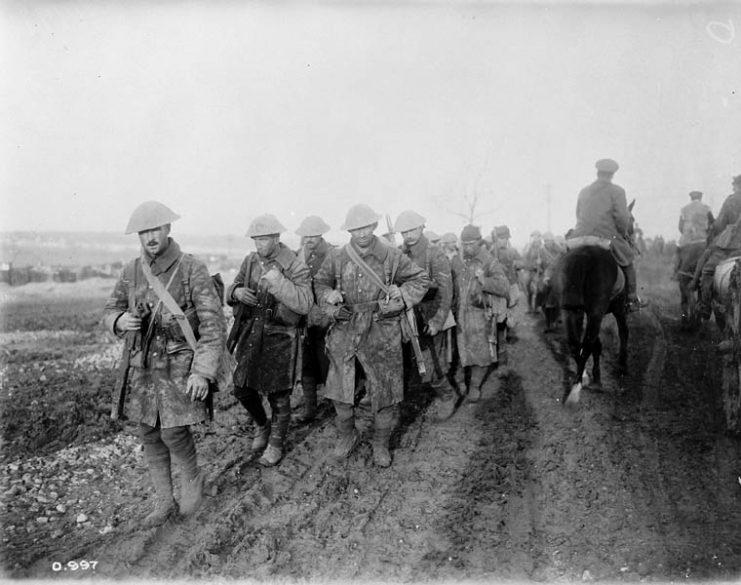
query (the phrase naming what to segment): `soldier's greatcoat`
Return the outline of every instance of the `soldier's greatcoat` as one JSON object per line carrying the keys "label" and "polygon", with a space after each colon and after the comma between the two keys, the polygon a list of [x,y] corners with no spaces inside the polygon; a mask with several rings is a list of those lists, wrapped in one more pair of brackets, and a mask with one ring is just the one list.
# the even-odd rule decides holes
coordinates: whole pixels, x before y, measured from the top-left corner
{"label": "soldier's greatcoat", "polygon": [[[428,377],[440,376],[448,372],[449,364],[445,358],[447,351],[447,337],[443,329],[451,309],[453,290],[450,262],[444,251],[439,247],[430,243],[423,234],[415,245],[409,246],[404,244],[401,249],[417,266],[422,267],[429,278],[431,283],[430,287],[423,298],[415,307],[415,313],[417,317],[420,342],[425,362],[425,366]],[[439,332],[434,336],[424,335],[424,326],[430,324]]]}
{"label": "soldier's greatcoat", "polygon": [[[235,321],[229,335],[230,346],[235,342],[234,356],[237,362],[234,377],[234,387],[249,387],[268,394],[291,389],[295,381],[298,344],[298,330],[303,316],[309,313],[313,300],[309,270],[296,254],[280,242],[279,245],[270,256],[263,258],[256,252],[249,254],[243,261],[238,274],[227,292],[227,303],[235,308]],[[258,305],[251,307],[236,301],[232,295],[236,289],[246,286],[258,297]],[[280,275],[276,286],[261,277],[275,266]]]}
{"label": "soldier's greatcoat", "polygon": [[[348,243],[345,247],[331,250],[314,279],[314,284],[319,302],[327,313],[337,310],[326,302],[327,297],[336,287],[343,295],[344,303],[353,313],[349,321],[336,321],[329,329],[326,342],[330,365],[325,391],[326,398],[353,405],[354,399],[356,358],[364,370],[374,411],[399,403],[403,398],[403,365],[400,315],[382,316],[379,312],[378,301],[385,298],[383,291],[351,260],[345,248],[354,244]],[[384,244],[375,236],[367,249],[354,248],[384,284],[398,284],[407,307],[413,306],[421,300],[430,285],[428,276],[397,249]]]}
{"label": "soldier's greatcoat", "polygon": [[498,246],[496,241],[496,239],[491,247],[491,253],[499,262],[503,268],[511,285],[516,285],[518,282],[517,270],[522,267],[522,260],[518,251],[513,247],[509,245],[502,247]]}
{"label": "soldier's greatcoat", "polygon": [[188,377],[193,372],[215,382],[225,340],[226,325],[221,303],[205,265],[189,254],[182,254],[179,245],[170,238],[165,252],[153,260],[145,250],[139,258],[126,264],[104,308],[104,320],[107,330],[115,334],[115,323],[123,313],[141,303],[155,309],[158,303],[158,298],[148,283],[141,267],[141,262],[148,262],[154,275],[166,286],[170,283],[168,290],[188,318],[198,341],[195,354],[186,340],[178,323],[164,305],[159,309],[146,359],[142,359],[142,333],[138,331],[129,362],[129,386],[123,415],[130,420],[154,427],[159,416],[162,429],[203,422],[208,417],[204,401],[192,401],[185,392]]}
{"label": "soldier's greatcoat", "polygon": [[[497,314],[506,310],[510,285],[502,265],[482,246],[473,258],[454,257],[451,265],[454,285],[456,290],[454,312],[456,317],[458,350],[462,366],[488,366],[499,361],[496,351],[489,341],[496,339],[496,328]],[[483,270],[483,285],[475,276],[477,269]]]}
{"label": "soldier's greatcoat", "polygon": [[593,183],[585,188],[579,193],[576,210],[577,223],[570,237],[593,235],[611,240],[611,250],[618,264],[622,266],[627,266],[633,262],[635,252],[627,238],[632,221],[627,205],[626,196],[624,189],[608,180],[599,178]]}

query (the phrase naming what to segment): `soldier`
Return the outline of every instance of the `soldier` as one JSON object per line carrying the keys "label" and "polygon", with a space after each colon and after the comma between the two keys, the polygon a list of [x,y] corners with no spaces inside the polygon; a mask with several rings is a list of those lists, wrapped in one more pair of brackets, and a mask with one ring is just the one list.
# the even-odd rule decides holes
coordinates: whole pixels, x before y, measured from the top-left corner
{"label": "soldier", "polygon": [[189,425],[206,421],[211,389],[216,380],[225,341],[226,325],[221,303],[205,265],[191,255],[182,253],[178,244],[170,236],[171,223],[180,217],[159,201],[147,201],[138,206],[131,215],[125,234],[137,233],[141,246],[141,255],[126,264],[105,306],[104,321],[106,329],[120,337],[127,335],[132,342],[130,352],[123,357],[127,360],[128,396],[120,415],[137,424],[149,473],[155,488],[156,498],[154,509],[142,522],[145,527],[159,526],[179,511],[173,496],[171,460],[177,461],[182,472],[179,512],[184,515],[193,514],[201,500],[204,476],[198,469],[195,443]]}
{"label": "soldier", "polygon": [[[229,350],[234,352],[237,363],[234,373],[234,394],[251,416],[256,426],[251,449],[253,457],[262,453],[258,463],[264,466],[274,466],[282,459],[284,443],[288,430],[291,415],[290,396],[294,384],[299,338],[299,328],[303,315],[309,314],[313,301],[309,269],[290,249],[280,242],[280,234],[286,230],[273,215],[267,214],[255,218],[246,234],[254,240],[256,251],[246,256],[234,281],[227,291],[227,303],[233,307],[235,319],[227,343]],[[266,395],[271,408],[271,420],[267,418],[260,395]]]}
{"label": "soldier", "polygon": [[447,232],[441,236],[440,244],[444,252],[450,261],[453,257],[459,253],[458,248],[458,239],[456,235],[451,232]]}
{"label": "soldier", "polygon": [[462,368],[470,373],[470,382],[467,391],[465,383],[465,370],[459,378],[460,389],[470,402],[477,402],[480,397],[482,384],[490,366],[498,363],[498,337],[497,333],[498,315],[506,311],[510,285],[502,265],[483,247],[480,229],[476,226],[468,225],[463,228],[461,236],[462,257],[455,257],[452,262],[453,283],[456,289],[456,304],[454,309],[457,325],[457,345]]}
{"label": "soldier", "polygon": [[432,230],[424,230],[423,234],[424,236],[430,244],[438,245],[442,237]]}
{"label": "soldier", "polygon": [[633,263],[635,252],[630,239],[632,217],[627,205],[625,192],[623,188],[612,183],[612,179],[619,166],[613,159],[601,159],[594,164],[597,169],[597,180],[579,192],[576,210],[577,222],[569,237],[575,237],[591,235],[609,239],[612,253],[616,261],[625,274],[627,299],[626,309],[630,312],[639,311],[645,304],[637,295],[636,271]]}
{"label": "soldier", "polygon": [[680,212],[678,227],[681,235],[677,246],[673,278],[677,280],[681,261],[681,250],[685,247],[705,244],[708,236],[708,229],[712,223],[712,213],[710,209],[706,204],[702,203],[702,192],[696,191],[691,191],[689,195],[691,202],[683,207]]}
{"label": "soldier", "polygon": [[518,251],[510,243],[511,234],[507,225],[495,226],[492,232],[492,236],[493,244],[490,251],[493,256],[497,259],[504,269],[508,279],[511,285],[518,285],[518,270],[522,268],[522,260]]}
{"label": "soldier", "polygon": [[336,461],[348,457],[358,440],[354,419],[356,367],[362,368],[374,415],[373,459],[376,466],[387,467],[392,463],[388,445],[396,416],[397,406],[403,399],[403,368],[401,319],[406,308],[411,308],[421,300],[429,286],[429,279],[422,269],[416,266],[396,248],[389,246],[374,235],[380,216],[368,206],[360,204],[350,208],[342,229],[350,231],[351,241],[341,248],[331,250],[315,277],[314,282],[319,304],[335,320],[327,335],[326,342],[330,363],[325,394],[334,403],[339,438],[332,455]]}
{"label": "soldier", "polygon": [[700,288],[698,307],[698,314],[704,319],[709,319],[711,310],[713,281],[716,266],[723,260],[737,253],[741,248],[741,175],[734,177],[732,182],[733,193],[726,198],[717,219],[711,227],[710,233],[711,243],[705,251],[697,264],[690,288],[696,288],[699,282]]}
{"label": "soldier", "polygon": [[453,292],[450,262],[444,252],[437,246],[431,244],[423,233],[425,218],[410,209],[401,213],[394,226],[396,231],[400,233],[403,239],[401,250],[416,265],[424,268],[431,282],[430,287],[424,297],[414,308],[414,312],[419,333],[419,343],[423,351],[425,366],[425,374],[423,382],[428,382],[436,395],[436,421],[447,420],[454,413],[458,397],[447,378],[448,370],[448,344],[446,331],[453,326],[454,322],[450,312]]}
{"label": "soldier", "polygon": [[[317,387],[325,385],[329,364],[325,349],[325,338],[327,330],[332,321],[320,308],[317,303],[313,303],[307,318],[307,324],[302,344],[301,383],[304,399],[302,410],[296,419],[300,422],[309,422],[315,418],[317,410]],[[297,255],[307,265],[312,281],[313,291],[313,279],[332,246],[325,241],[323,236],[331,227],[318,216],[307,216],[295,232],[302,237],[302,246]]]}

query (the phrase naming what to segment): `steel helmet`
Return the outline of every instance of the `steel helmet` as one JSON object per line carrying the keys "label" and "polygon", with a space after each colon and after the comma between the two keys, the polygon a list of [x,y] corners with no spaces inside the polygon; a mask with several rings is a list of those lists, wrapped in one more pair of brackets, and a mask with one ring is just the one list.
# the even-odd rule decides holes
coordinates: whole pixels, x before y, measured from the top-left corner
{"label": "steel helmet", "polygon": [[403,232],[411,230],[424,225],[427,220],[419,214],[412,210],[405,210],[398,217],[394,225],[394,230],[397,232]]}
{"label": "steel helmet", "polygon": [[331,227],[320,217],[315,215],[306,217],[301,223],[295,233],[301,236],[319,236],[329,231]]}
{"label": "steel helmet", "polygon": [[350,208],[348,212],[344,223],[340,229],[349,231],[362,228],[376,223],[382,217],[374,211],[368,206],[364,204],[357,204]]}
{"label": "steel helmet", "polygon": [[287,230],[277,219],[273,214],[265,214],[255,218],[249,226],[246,236],[252,238],[271,235],[277,235]]}
{"label": "steel helmet", "polygon": [[181,217],[163,204],[157,201],[146,201],[138,206],[131,215],[128,224],[124,233],[127,234],[135,233],[156,228],[171,223]]}
{"label": "steel helmet", "polygon": [[477,226],[471,225],[469,224],[464,227],[461,234],[461,242],[471,242],[481,240],[482,239],[480,228]]}

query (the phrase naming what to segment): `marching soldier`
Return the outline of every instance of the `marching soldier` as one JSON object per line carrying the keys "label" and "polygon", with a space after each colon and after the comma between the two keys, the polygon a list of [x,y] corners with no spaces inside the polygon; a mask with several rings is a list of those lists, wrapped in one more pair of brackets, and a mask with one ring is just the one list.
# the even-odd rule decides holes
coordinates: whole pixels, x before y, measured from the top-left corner
{"label": "marching soldier", "polygon": [[[460,390],[462,394],[467,395],[470,402],[476,402],[480,399],[481,387],[490,366],[498,363],[498,316],[506,311],[509,292],[509,282],[502,266],[484,247],[480,230],[477,226],[468,225],[463,228],[461,235],[462,256],[454,257],[451,265],[454,285],[456,289],[456,303],[454,310],[457,326],[457,346],[462,370],[459,375]],[[470,377],[468,390],[465,383],[466,368]]]}
{"label": "marching soldier", "polygon": [[121,370],[126,377],[121,390],[130,392],[128,397],[122,397],[122,410],[114,403],[114,415],[137,423],[146,462],[156,493],[155,509],[143,520],[144,527],[154,527],[162,524],[179,511],[173,496],[171,461],[178,461],[182,473],[179,512],[184,515],[193,514],[201,500],[204,478],[197,465],[196,448],[189,425],[206,422],[211,389],[216,381],[225,341],[226,325],[221,302],[205,265],[190,254],[184,254],[177,243],[169,236],[172,222],[180,217],[160,202],[148,201],[138,206],[131,215],[125,234],[137,233],[141,244],[141,255],[126,264],[104,309],[104,322],[107,330],[120,337],[128,337]]}
{"label": "marching soldier", "polygon": [[[302,345],[301,376],[301,383],[304,399],[302,411],[296,419],[300,422],[309,422],[315,418],[317,410],[317,387],[325,385],[329,364],[325,349],[325,338],[327,330],[332,321],[315,302],[307,317],[307,325]],[[307,266],[313,283],[313,279],[332,246],[325,241],[323,236],[331,227],[318,216],[307,216],[295,232],[302,237],[302,246],[297,255]]]}
{"label": "marching soldier", "polygon": [[446,358],[448,348],[446,331],[455,324],[450,313],[453,292],[450,262],[442,249],[430,243],[424,233],[425,218],[410,209],[401,213],[396,222],[395,229],[403,237],[402,252],[416,265],[423,268],[430,279],[431,285],[424,297],[414,308],[425,365],[425,374],[423,381],[428,382],[436,395],[436,420],[441,421],[446,420],[454,413],[458,396],[448,380],[448,362]]}
{"label": "marching soldier", "polygon": [[327,335],[326,344],[330,362],[325,394],[334,403],[339,439],[331,456],[340,461],[348,456],[358,441],[354,417],[356,368],[362,368],[374,415],[373,464],[386,468],[392,463],[388,445],[397,414],[397,406],[403,399],[402,318],[406,317],[405,310],[412,307],[421,300],[429,286],[429,280],[423,270],[415,265],[396,248],[389,246],[374,235],[380,216],[368,206],[359,204],[349,210],[342,228],[350,232],[351,241],[341,248],[331,250],[315,277],[314,282],[319,304],[335,320]]}
{"label": "marching soldier", "polygon": [[440,244],[446,256],[450,260],[452,260],[452,257],[458,254],[458,238],[455,234],[451,232],[447,232],[441,236]]}
{"label": "marching soldier", "polygon": [[[286,230],[272,214],[258,216],[249,227],[246,235],[254,240],[256,251],[249,254],[243,261],[239,272],[227,292],[227,303],[233,307],[235,320],[226,345],[238,361],[233,375],[235,395],[251,416],[256,426],[251,448],[253,456],[263,453],[258,462],[264,466],[275,466],[281,459],[291,416],[290,395],[294,385],[299,336],[299,327],[303,315],[309,314],[313,301],[309,269],[290,249],[280,242],[280,234]],[[267,396],[271,409],[271,420],[267,417],[260,394]]]}

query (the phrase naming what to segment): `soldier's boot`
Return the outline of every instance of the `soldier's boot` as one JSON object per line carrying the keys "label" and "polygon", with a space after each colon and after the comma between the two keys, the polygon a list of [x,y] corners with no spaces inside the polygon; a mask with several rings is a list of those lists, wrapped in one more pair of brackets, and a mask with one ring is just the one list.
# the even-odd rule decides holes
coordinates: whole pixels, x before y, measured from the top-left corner
{"label": "soldier's boot", "polygon": [[626,308],[627,312],[636,312],[647,306],[647,302],[639,298],[637,294],[637,278],[635,268],[633,264],[628,264],[630,265],[622,267],[626,281],[625,290],[626,288]]}
{"label": "soldier's boot", "polygon": [[460,365],[456,370],[453,375],[453,381],[459,395],[464,398],[468,395],[468,388],[466,382],[466,370],[464,366]]}
{"label": "soldier's boot", "polygon": [[301,423],[306,423],[311,421],[316,417],[317,411],[317,387],[316,380],[313,378],[303,377],[302,382],[303,394],[304,400],[301,411],[296,418],[297,421]]}
{"label": "soldier's boot", "polygon": [[205,475],[198,469],[195,442],[188,426],[180,426],[162,430],[162,439],[181,469],[180,514],[188,516],[194,513],[200,505],[203,497],[203,486]]}
{"label": "soldier's boot", "polygon": [[260,453],[267,447],[269,438],[271,434],[271,421],[266,419],[265,425],[261,426],[256,424],[255,426],[251,448],[253,455]]}
{"label": "soldier's boot", "polygon": [[283,459],[283,450],[289,427],[291,418],[290,401],[290,391],[272,395],[270,397],[272,413],[272,430],[270,434],[267,447],[258,462],[262,466],[269,467],[277,465]]}
{"label": "soldier's boot", "polygon": [[149,444],[144,443],[144,451],[148,469],[155,488],[155,507],[142,521],[142,527],[151,528],[162,525],[170,518],[177,515],[178,508],[173,496],[170,455],[169,451],[163,442]]}
{"label": "soldier's boot", "polygon": [[481,397],[481,387],[487,371],[487,367],[475,366],[471,366],[470,389],[468,395],[468,402],[475,403],[479,401]]}
{"label": "soldier's boot", "polygon": [[395,407],[390,407],[378,411],[375,416],[374,433],[372,442],[373,458],[374,465],[385,468],[390,466],[392,462],[389,446],[390,437],[393,431],[395,416]]}
{"label": "soldier's boot", "polygon": [[456,391],[445,376],[432,380],[430,385],[436,394],[435,407],[433,418],[434,422],[441,422],[450,418],[455,411],[458,398]]}
{"label": "soldier's boot", "polygon": [[336,412],[335,424],[338,431],[338,439],[334,447],[330,456],[332,460],[338,462],[347,458],[358,443],[359,437],[355,426],[354,409],[352,405],[334,401],[334,405]]}

